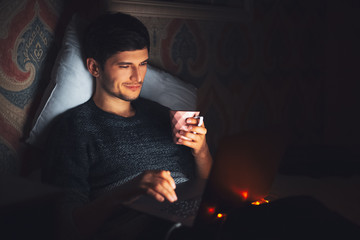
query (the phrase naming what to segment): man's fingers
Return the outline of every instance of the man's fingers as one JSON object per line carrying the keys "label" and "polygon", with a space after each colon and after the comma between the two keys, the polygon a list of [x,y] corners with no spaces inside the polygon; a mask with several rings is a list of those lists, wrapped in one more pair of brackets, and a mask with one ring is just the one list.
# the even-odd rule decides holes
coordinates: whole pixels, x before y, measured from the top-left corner
{"label": "man's fingers", "polygon": [[185,133],[181,133],[179,137],[180,138],[183,140],[192,141],[197,142],[201,140],[202,136],[199,135],[194,133],[188,132],[183,132]]}
{"label": "man's fingers", "polygon": [[195,149],[198,145],[196,142],[192,141],[184,140],[180,138],[181,139],[179,139],[177,144],[180,144],[186,146],[190,148]]}
{"label": "man's fingers", "polygon": [[166,179],[172,188],[175,189],[176,187],[175,181],[174,180],[171,176],[171,175],[170,171],[162,171],[161,173],[163,178]]}
{"label": "man's fingers", "polygon": [[154,186],[154,190],[159,194],[160,194],[165,197],[168,201],[173,202],[177,200],[177,197],[175,192],[172,188],[171,186],[166,183],[162,184],[156,184],[158,185]]}
{"label": "man's fingers", "polygon": [[[190,136],[192,136],[192,134],[197,134],[195,135],[202,136],[203,136],[207,134],[207,129],[203,127],[194,126],[190,126],[188,129],[188,131],[182,130],[180,130],[180,131],[176,133],[176,137],[178,138],[182,136],[184,136],[190,138]],[[186,136],[187,134],[191,134],[191,135],[187,136]]]}
{"label": "man's fingers", "polygon": [[173,202],[177,200],[177,197],[175,191],[167,184],[162,184],[156,183],[158,184],[152,184],[146,188],[146,192],[147,194],[152,196],[157,200],[161,202],[165,200],[163,199],[167,199],[169,202]]}
{"label": "man's fingers", "polygon": [[175,182],[171,176],[169,171],[150,171],[145,174],[146,175],[144,185],[145,190],[146,188],[146,193],[154,197],[159,201],[164,201],[165,197],[168,201],[173,202],[177,200],[177,198],[176,194],[174,190],[176,186]]}
{"label": "man's fingers", "polygon": [[145,171],[144,174],[145,178],[144,176],[146,182],[152,182],[159,178],[168,182],[173,189],[177,188],[174,180],[171,176],[171,175],[170,171],[160,170],[148,170],[150,171]]}
{"label": "man's fingers", "polygon": [[199,118],[195,118],[192,117],[188,118],[186,120],[187,125],[188,124],[195,125],[199,125],[203,127],[204,127],[204,123],[203,121],[199,122],[200,121]]}
{"label": "man's fingers", "polygon": [[[199,142],[203,142],[201,141],[205,138],[206,130],[207,132],[206,128],[199,127],[195,127],[197,128],[191,131],[185,131],[181,130],[180,132],[176,134],[176,137],[180,140],[190,141]],[[198,131],[200,132],[195,132]]]}
{"label": "man's fingers", "polygon": [[157,190],[160,194],[161,193],[165,194],[165,196],[169,201],[173,202],[177,200],[177,198],[176,194],[174,190],[176,187],[175,181],[174,180],[171,176],[171,175],[170,171],[161,171],[160,174],[161,177],[160,184],[157,185]]}
{"label": "man's fingers", "polygon": [[199,126],[189,126],[188,129],[189,132],[194,132],[198,134],[206,135],[207,133],[207,129],[205,127]]}
{"label": "man's fingers", "polygon": [[155,198],[157,201],[162,202],[166,199],[163,197],[163,196],[152,189],[150,188],[148,188],[146,193],[148,194],[146,195],[149,195]]}

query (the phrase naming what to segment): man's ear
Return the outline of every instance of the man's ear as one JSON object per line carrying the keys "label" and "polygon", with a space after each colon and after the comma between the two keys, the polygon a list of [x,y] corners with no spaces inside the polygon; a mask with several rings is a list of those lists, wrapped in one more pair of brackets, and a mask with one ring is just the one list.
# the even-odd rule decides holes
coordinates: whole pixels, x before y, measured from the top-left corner
{"label": "man's ear", "polygon": [[87,58],[86,60],[87,68],[90,73],[91,74],[96,78],[100,76],[99,72],[100,68],[99,64],[98,63],[95,59],[91,58]]}

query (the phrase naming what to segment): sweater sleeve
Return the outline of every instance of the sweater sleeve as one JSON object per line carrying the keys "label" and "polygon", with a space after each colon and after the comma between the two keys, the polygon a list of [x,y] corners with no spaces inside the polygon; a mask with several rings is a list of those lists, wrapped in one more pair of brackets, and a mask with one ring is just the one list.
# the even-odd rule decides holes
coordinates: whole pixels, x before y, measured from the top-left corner
{"label": "sweater sleeve", "polygon": [[66,119],[61,119],[54,124],[48,138],[45,157],[44,159],[43,180],[46,182],[67,190],[78,192],[82,197],[85,201],[88,198],[90,189],[88,181],[89,169],[89,163],[87,153],[87,146],[85,137],[83,132],[80,131],[74,123],[65,118]]}
{"label": "sweater sleeve", "polygon": [[58,201],[57,213],[58,219],[58,233],[62,235],[61,239],[78,239],[79,234],[73,220],[73,213],[74,209],[83,205],[89,202],[89,189],[90,189],[88,181],[89,169],[89,164],[87,156],[86,143],[74,124],[67,120],[69,118],[62,118],[55,122],[50,132],[43,161],[43,182],[51,184],[66,190],[66,194]]}

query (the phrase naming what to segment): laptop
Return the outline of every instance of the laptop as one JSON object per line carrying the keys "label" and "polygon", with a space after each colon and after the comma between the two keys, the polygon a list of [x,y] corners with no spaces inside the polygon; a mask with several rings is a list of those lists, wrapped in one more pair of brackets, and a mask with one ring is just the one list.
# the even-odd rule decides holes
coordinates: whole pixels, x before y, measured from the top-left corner
{"label": "laptop", "polygon": [[232,209],[241,207],[262,199],[268,196],[280,162],[286,146],[285,136],[282,131],[272,131],[250,132],[226,137],[220,141],[220,142],[208,180],[193,180],[177,185],[176,191],[178,198],[177,202],[171,203],[166,201],[161,203],[149,196],[143,196],[129,205],[129,207],[141,212],[156,216],[189,227],[211,224],[215,221],[225,217]]}

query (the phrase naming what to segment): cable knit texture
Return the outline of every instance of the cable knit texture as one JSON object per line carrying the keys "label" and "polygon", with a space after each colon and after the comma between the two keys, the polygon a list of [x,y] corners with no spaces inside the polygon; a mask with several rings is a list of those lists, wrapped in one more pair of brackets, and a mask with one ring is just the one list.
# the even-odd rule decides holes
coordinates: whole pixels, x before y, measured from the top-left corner
{"label": "cable knit texture", "polygon": [[49,136],[44,173],[44,180],[49,183],[78,192],[84,202],[88,201],[113,188],[128,181],[146,170],[170,170],[176,183],[182,182],[194,177],[194,160],[189,147],[173,144],[169,114],[169,109],[151,101],[140,98],[131,103],[136,110],[135,116],[126,118],[106,112],[97,107],[92,99],[83,104],[68,111],[61,115],[56,121]]}

